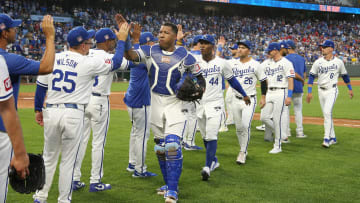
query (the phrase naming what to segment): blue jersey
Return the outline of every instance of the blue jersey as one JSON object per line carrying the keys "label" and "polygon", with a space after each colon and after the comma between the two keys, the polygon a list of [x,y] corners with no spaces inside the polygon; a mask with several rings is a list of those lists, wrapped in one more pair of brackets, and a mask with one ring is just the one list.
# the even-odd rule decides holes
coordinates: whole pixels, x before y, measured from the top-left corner
{"label": "blue jersey", "polygon": [[[305,59],[301,56],[297,54],[290,54],[286,56],[287,59],[292,62],[295,72],[301,76],[302,77],[304,77],[304,72],[306,72],[306,70]],[[293,92],[296,93],[303,93],[303,85],[300,81],[296,80],[294,80],[294,88]]]}
{"label": "blue jersey", "polygon": [[[20,76],[23,75],[37,75],[40,67],[40,62],[27,59],[25,57],[18,55],[6,52],[6,51],[0,48],[0,53],[4,58],[8,67],[8,70],[12,84],[13,88],[13,93],[15,101],[15,105],[17,109],[17,100],[19,92],[20,84]],[[0,118],[0,131],[6,132],[6,130],[3,123],[1,116]]]}
{"label": "blue jersey", "polygon": [[129,86],[125,95],[124,100],[125,104],[130,107],[133,108],[141,108],[142,106],[146,106],[150,105],[150,88],[147,68],[145,64],[140,64],[130,69],[130,79]]}

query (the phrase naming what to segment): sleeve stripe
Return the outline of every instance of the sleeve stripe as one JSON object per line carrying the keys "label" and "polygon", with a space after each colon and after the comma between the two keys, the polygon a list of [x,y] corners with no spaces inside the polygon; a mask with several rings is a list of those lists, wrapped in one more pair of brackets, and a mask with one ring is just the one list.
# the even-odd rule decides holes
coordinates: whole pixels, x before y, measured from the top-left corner
{"label": "sleeve stripe", "polygon": [[48,85],[40,82],[38,80],[36,83],[41,86],[46,87],[48,87]]}
{"label": "sleeve stripe", "polygon": [[231,77],[225,79],[230,80],[236,76],[232,75]]}
{"label": "sleeve stripe", "polygon": [[261,82],[266,80],[268,78],[266,77],[260,80]]}
{"label": "sleeve stripe", "polygon": [[12,90],[10,93],[2,97],[0,97],[1,102],[2,101],[6,100],[12,96],[13,92]]}
{"label": "sleeve stripe", "polygon": [[141,55],[136,49],[135,51],[138,56],[139,60],[138,62],[141,62],[142,60]]}

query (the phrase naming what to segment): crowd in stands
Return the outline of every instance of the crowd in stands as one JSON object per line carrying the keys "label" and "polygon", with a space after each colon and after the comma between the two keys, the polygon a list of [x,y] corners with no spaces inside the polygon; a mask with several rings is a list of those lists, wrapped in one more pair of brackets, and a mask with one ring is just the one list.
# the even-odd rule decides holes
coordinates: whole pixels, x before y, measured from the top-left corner
{"label": "crowd in stands", "polygon": [[288,1],[304,3],[318,4],[325,5],[342,6],[355,7],[359,7],[359,1],[357,0],[280,0],[283,1]]}
{"label": "crowd in stands", "polygon": [[[321,54],[319,46],[325,39],[331,39],[336,42],[336,55],[342,59],[347,63],[358,63],[360,55],[360,23],[355,20],[351,21],[333,20],[327,22],[314,19],[301,20],[286,18],[245,17],[235,16],[231,17],[219,16],[202,16],[193,14],[177,13],[163,13],[156,11],[132,10],[128,9],[116,10],[112,8],[105,10],[98,8],[74,8],[70,11],[66,12],[60,7],[55,6],[55,3],[49,6],[39,3],[39,0],[14,0],[10,1],[0,1],[0,11],[7,13],[14,18],[19,18],[23,20],[23,25],[19,28],[22,32],[17,37],[17,42],[8,48],[12,51],[34,59],[39,59],[43,53],[44,41],[45,38],[40,31],[40,22],[30,20],[30,14],[42,15],[47,13],[57,16],[68,16],[74,18],[74,25],[83,25],[88,29],[97,29],[103,27],[108,27],[113,25],[113,16],[118,12],[122,13],[127,20],[134,22],[139,22],[143,27],[143,31],[148,31],[152,32],[156,35],[161,25],[165,22],[171,22],[175,24],[182,24],[184,30],[192,33],[185,39],[187,46],[190,46],[191,38],[196,35],[203,34],[213,34],[218,38],[223,35],[226,40],[226,49],[236,42],[242,39],[249,39],[253,44],[253,56],[260,61],[265,59],[266,55],[264,51],[269,42],[283,40],[291,39],[295,41],[297,45],[297,51],[306,58],[307,63],[315,61]],[[67,50],[66,40],[67,34],[72,26],[70,23],[56,23],[56,46],[58,51]],[[226,51],[223,56],[227,58],[230,54]]]}

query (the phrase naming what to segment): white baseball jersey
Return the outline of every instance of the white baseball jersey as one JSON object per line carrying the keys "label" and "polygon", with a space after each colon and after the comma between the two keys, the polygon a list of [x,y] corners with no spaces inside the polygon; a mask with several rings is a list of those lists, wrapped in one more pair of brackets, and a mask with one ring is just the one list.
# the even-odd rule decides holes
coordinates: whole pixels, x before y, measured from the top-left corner
{"label": "white baseball jersey", "polygon": [[224,99],[223,94],[222,83],[224,78],[228,80],[234,77],[230,64],[225,60],[217,56],[215,58],[208,62],[202,59],[202,56],[197,56],[198,64],[200,66],[202,73],[203,76],[206,81],[206,87],[205,91],[201,100],[201,102],[205,103],[213,101],[223,101]]}
{"label": "white baseball jersey", "polygon": [[293,65],[289,60],[284,57],[282,57],[279,61],[275,62],[274,60],[266,60],[261,64],[262,68],[264,71],[268,81],[268,87],[287,88],[288,88],[288,82],[287,78],[294,77],[295,77],[295,72],[293,66]]}
{"label": "white baseball jersey", "polygon": [[55,61],[54,68],[52,73],[44,76],[39,76],[37,80],[37,84],[48,87],[48,92],[47,103],[52,104],[70,103],[83,104],[87,104],[89,101],[93,85],[92,80],[96,75],[107,74],[112,70],[112,60],[91,56],[85,56],[75,52],[69,51],[63,52],[55,55]]}
{"label": "white baseball jersey", "polygon": [[8,69],[7,65],[3,56],[0,56],[0,94],[0,101],[4,101],[9,99],[13,94],[13,90],[11,82],[8,71]]}
{"label": "white baseball jersey", "polygon": [[[103,74],[95,77],[95,80],[93,85],[92,92],[98,93],[102,95],[102,96],[106,96],[110,95],[110,90],[113,79],[115,72],[111,72],[107,74]],[[111,62],[112,58],[114,54],[107,53],[106,51],[98,49],[91,49],[89,53],[89,56],[101,59],[105,61],[105,63]],[[119,70],[123,70],[127,69],[129,65],[129,61],[124,58],[123,58],[121,66]]]}
{"label": "white baseball jersey", "polygon": [[310,69],[310,74],[319,76],[318,77],[318,86],[321,87],[327,87],[330,85],[337,84],[338,80],[339,74],[343,75],[347,74],[343,61],[336,57],[333,57],[333,59],[329,61],[322,57],[322,58],[317,59],[312,66],[311,71]]}
{"label": "white baseball jersey", "polygon": [[[239,82],[243,88],[247,95],[256,95],[256,88],[257,80],[263,81],[267,78],[264,72],[260,67],[260,63],[255,60],[251,58],[251,60],[245,63],[243,63],[239,60],[232,60],[231,63],[233,73],[236,78]],[[236,91],[234,91],[236,96],[243,97],[241,94]]]}

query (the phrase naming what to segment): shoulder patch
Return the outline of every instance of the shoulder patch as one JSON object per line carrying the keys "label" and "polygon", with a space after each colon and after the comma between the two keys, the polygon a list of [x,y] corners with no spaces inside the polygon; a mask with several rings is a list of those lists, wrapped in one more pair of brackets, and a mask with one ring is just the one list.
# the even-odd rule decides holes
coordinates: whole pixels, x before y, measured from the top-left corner
{"label": "shoulder patch", "polygon": [[4,83],[5,90],[8,91],[12,89],[12,86],[11,81],[9,76],[8,78],[7,78],[3,81]]}

